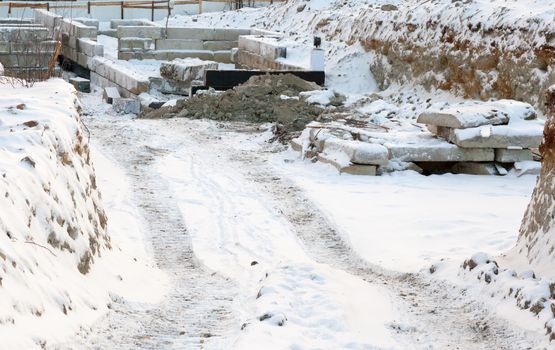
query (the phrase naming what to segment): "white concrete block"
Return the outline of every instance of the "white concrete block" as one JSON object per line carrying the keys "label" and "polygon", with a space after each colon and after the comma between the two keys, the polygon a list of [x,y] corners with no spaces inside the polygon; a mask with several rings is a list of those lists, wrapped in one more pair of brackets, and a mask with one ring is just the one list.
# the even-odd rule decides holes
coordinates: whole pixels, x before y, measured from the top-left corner
{"label": "white concrete block", "polygon": [[126,38],[130,37],[135,38],[141,38],[160,39],[164,37],[164,27],[146,26],[120,26],[117,28],[118,32],[118,38]]}
{"label": "white concrete block", "polygon": [[187,39],[158,39],[155,43],[156,50],[204,50],[203,40]]}
{"label": "white concrete block", "polygon": [[77,50],[82,53],[90,57],[97,56],[104,56],[104,49],[103,45],[100,44],[93,40],[86,38],[79,38],[77,41]]}
{"label": "white concrete block", "polygon": [[495,161],[502,163],[511,163],[523,161],[529,161],[533,160],[533,155],[531,149],[495,149]]}
{"label": "white concrete block", "polygon": [[120,98],[121,97],[119,92],[117,88],[115,87],[105,87],[103,90],[103,99],[106,103],[111,104],[113,103],[114,99]]}
{"label": "white concrete block", "polygon": [[472,161],[477,162],[494,160],[494,150],[483,148],[462,148],[446,142],[442,142],[437,144],[400,144],[386,143],[385,145],[389,150],[391,160],[392,159],[409,162],[451,162]]}

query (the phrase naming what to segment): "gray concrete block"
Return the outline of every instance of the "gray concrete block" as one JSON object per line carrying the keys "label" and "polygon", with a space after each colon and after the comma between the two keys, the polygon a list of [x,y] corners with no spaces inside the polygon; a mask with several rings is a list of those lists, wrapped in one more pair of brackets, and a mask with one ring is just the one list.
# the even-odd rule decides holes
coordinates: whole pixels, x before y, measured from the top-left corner
{"label": "gray concrete block", "polygon": [[103,99],[106,103],[111,104],[112,104],[114,100],[121,97],[119,92],[117,88],[115,87],[105,87],[103,90]]}
{"label": "gray concrete block", "polygon": [[343,165],[336,160],[328,156],[320,154],[317,158],[320,162],[332,165],[338,170],[340,174],[344,173],[354,175],[359,175],[376,176],[377,166],[371,165],[359,165],[357,164]]}
{"label": "gray concrete block", "polygon": [[218,69],[218,63],[211,61],[205,61],[197,59],[184,59],[182,60],[176,60],[161,64],[160,69],[160,75],[164,78],[185,83],[189,83],[194,80],[199,80],[203,79],[205,71],[211,69]]}
{"label": "gray concrete block", "polygon": [[164,27],[150,26],[120,26],[117,28],[118,34],[118,38],[125,38],[129,37],[136,38],[141,38],[160,39],[164,37],[164,33],[165,31]]}
{"label": "gray concrete block", "polygon": [[122,38],[118,40],[118,49],[121,50],[127,50],[125,49],[134,50],[150,50],[153,42],[153,39],[149,38],[134,38],[130,37],[128,38]]}
{"label": "gray concrete block", "polygon": [[387,148],[381,145],[357,141],[350,141],[341,139],[334,137],[329,137],[324,140],[323,153],[328,154],[344,154],[349,159],[351,163],[367,165],[380,165],[387,164],[389,160],[389,153]]}
{"label": "gray concrete block", "polygon": [[214,59],[214,54],[212,51],[200,50],[157,50],[154,51],[156,59],[170,61],[179,58],[198,58],[202,60],[213,61]]}
{"label": "gray concrete block", "polygon": [[97,42],[87,38],[79,38],[77,41],[77,50],[82,53],[86,55],[91,57],[96,56],[104,56],[104,49],[103,45],[97,43]]}
{"label": "gray concrete block", "polygon": [[135,59],[139,60],[150,59],[161,59],[156,56],[155,51],[151,50],[152,51],[118,51],[118,59],[121,60],[128,60]]}
{"label": "gray concrete block", "polygon": [[204,41],[202,44],[203,47],[201,49],[213,51],[217,51],[230,50],[233,48],[237,48],[238,46],[238,41]]}
{"label": "gray concrete block", "polygon": [[143,19],[114,19],[110,20],[110,28],[112,29],[116,29],[120,26],[155,26],[157,25],[153,22]]}
{"label": "gray concrete block", "polygon": [[132,114],[136,114],[140,113],[140,101],[136,99],[130,98],[120,98],[122,97],[113,99],[113,103],[112,104],[114,109],[117,113]]}
{"label": "gray concrete block", "polygon": [[155,43],[156,50],[204,50],[203,40],[181,39],[158,39]]}
{"label": "gray concrete block", "polygon": [[436,145],[422,144],[393,144],[386,143],[385,146],[389,149],[390,159],[394,159],[409,162],[453,162],[472,161],[477,162],[494,160],[494,150],[483,148],[462,148],[445,142]]}
{"label": "gray concrete block", "polygon": [[69,79],[69,83],[72,84],[77,91],[82,92],[89,93],[90,91],[90,80],[88,79],[83,78],[79,77],[74,77]]}
{"label": "gray concrete block", "polygon": [[448,111],[444,112],[438,111],[427,111],[420,114],[417,119],[418,123],[455,128],[464,128],[475,127],[483,125],[498,125],[507,124],[509,121],[509,116],[501,111],[491,108],[486,109],[482,108],[481,113],[476,112],[475,114],[471,115],[468,113],[457,113],[454,111],[450,112]]}
{"label": "gray concrete block", "polygon": [[70,36],[70,35],[66,33],[62,33],[61,36],[61,42],[63,46],[67,46],[73,48],[73,49],[77,49],[77,37],[73,36]]}
{"label": "gray concrete block", "polygon": [[533,155],[531,149],[495,149],[495,161],[502,163],[511,163],[523,161],[529,161],[533,160]]}
{"label": "gray concrete block", "polygon": [[217,62],[224,63],[233,63],[232,58],[232,54],[231,50],[222,50],[220,51],[215,51],[213,52],[214,56],[214,60]]}
{"label": "gray concrete block", "polygon": [[40,27],[0,27],[0,41],[15,42],[35,41],[36,42],[41,41],[48,40],[50,36],[48,31],[46,28]]}
{"label": "gray concrete block", "polygon": [[541,144],[543,137],[543,125],[539,124],[534,121],[524,122],[513,125],[483,126],[475,128],[459,129],[450,129],[449,141],[463,148],[537,148]]}

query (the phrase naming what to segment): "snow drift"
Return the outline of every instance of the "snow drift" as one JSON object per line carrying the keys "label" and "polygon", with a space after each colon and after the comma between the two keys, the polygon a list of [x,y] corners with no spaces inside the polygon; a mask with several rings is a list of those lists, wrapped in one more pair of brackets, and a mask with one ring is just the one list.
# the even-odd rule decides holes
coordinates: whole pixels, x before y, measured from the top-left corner
{"label": "snow drift", "polygon": [[84,296],[88,292],[82,282],[97,257],[110,248],[110,241],[106,232],[107,218],[100,204],[100,196],[90,158],[87,138],[80,123],[80,105],[73,87],[60,79],[39,83],[30,88],[14,87],[9,84],[0,85],[0,224],[0,331],[1,347],[12,348],[24,348],[45,345],[42,336],[60,328],[60,320],[70,318],[72,313],[94,310],[98,307]]}

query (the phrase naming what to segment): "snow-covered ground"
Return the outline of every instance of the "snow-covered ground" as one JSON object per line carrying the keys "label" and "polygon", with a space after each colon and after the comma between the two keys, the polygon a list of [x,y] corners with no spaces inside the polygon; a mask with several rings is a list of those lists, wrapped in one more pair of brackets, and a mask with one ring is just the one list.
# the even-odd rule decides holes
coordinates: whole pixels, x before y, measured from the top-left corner
{"label": "snow-covered ground", "polygon": [[451,259],[457,264],[477,251],[482,251],[495,255],[505,252],[513,246],[516,240],[521,219],[535,184],[536,176],[530,175],[519,177],[513,174],[507,177],[460,175],[452,174],[425,176],[409,171],[374,177],[355,176],[346,174],[338,177],[336,168],[325,164],[313,164],[298,159],[298,153],[291,152],[280,155],[273,163],[284,175],[293,179],[340,230],[343,236],[362,257],[372,263],[392,270],[416,272],[443,258]]}
{"label": "snow-covered ground", "polygon": [[[81,126],[78,111],[81,107],[72,86],[58,78],[26,88],[5,83],[0,86],[0,162],[2,200],[0,214],[0,304],[0,349],[32,349],[63,340],[75,333],[83,326],[89,325],[107,311],[107,303],[117,295],[132,299],[155,301],[162,291],[163,275],[153,266],[144,247],[143,232],[128,200],[123,179],[116,185],[106,172],[101,171],[95,176],[90,160],[87,139]],[[101,204],[97,185],[104,189],[108,199]],[[101,222],[106,214],[111,227],[105,232]],[[146,281],[159,281],[142,288]],[[101,160],[99,169],[104,169],[105,162]],[[113,167],[105,170],[113,174]]]}

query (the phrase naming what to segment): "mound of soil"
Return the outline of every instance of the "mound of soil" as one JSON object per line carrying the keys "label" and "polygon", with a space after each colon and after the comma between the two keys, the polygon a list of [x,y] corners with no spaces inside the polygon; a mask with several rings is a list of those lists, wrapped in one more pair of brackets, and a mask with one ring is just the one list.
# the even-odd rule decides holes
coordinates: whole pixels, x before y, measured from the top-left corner
{"label": "mound of soil", "polygon": [[292,132],[301,131],[310,121],[317,120],[324,111],[324,108],[306,103],[304,98],[298,96],[300,92],[317,90],[321,89],[317,84],[306,81],[290,74],[276,75],[253,76],[245,83],[220,94],[207,93],[198,94],[191,98],[180,100],[172,107],[166,107],[156,110],[146,111],[140,114],[138,118],[170,118],[174,117],[201,118],[223,121],[236,121],[258,123],[276,123],[276,132],[279,139],[285,141],[290,138]]}

